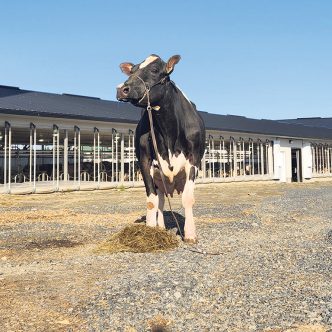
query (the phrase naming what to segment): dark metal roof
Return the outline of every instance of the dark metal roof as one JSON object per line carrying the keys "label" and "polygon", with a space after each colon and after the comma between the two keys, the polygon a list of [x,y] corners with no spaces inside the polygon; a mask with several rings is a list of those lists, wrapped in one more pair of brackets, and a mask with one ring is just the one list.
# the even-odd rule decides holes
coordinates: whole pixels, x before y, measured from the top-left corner
{"label": "dark metal roof", "polygon": [[[35,115],[43,117],[51,116],[58,117],[107,121],[112,122],[137,123],[141,115],[141,110],[129,104],[104,100],[98,98],[68,94],[57,94],[23,90],[16,87],[0,86],[0,113],[26,115]],[[304,138],[327,139],[332,140],[332,129],[319,127],[290,124],[278,121],[270,120],[262,120],[252,119],[240,116],[211,114],[206,112],[200,112],[207,129],[216,130],[263,134],[273,136],[298,137]]]}
{"label": "dark metal roof", "polygon": [[20,114],[46,116],[85,119],[89,119],[120,122],[129,122],[136,123],[140,118],[140,110],[129,104],[112,101],[108,101],[93,97],[84,96],[69,94],[58,94],[39,92],[24,90],[14,87],[0,86],[0,113]]}
{"label": "dark metal roof", "polygon": [[332,117],[325,118],[317,117],[313,117],[309,118],[303,118],[291,119],[277,120],[284,123],[297,124],[308,126],[310,126],[326,128],[332,129]]}

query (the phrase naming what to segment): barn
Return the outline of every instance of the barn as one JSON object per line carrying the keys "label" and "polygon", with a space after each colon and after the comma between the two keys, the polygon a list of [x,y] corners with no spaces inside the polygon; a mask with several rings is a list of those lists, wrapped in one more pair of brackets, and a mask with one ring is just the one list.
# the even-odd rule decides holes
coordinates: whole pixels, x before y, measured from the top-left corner
{"label": "barn", "polygon": [[[94,97],[75,95],[67,93],[58,94],[24,90],[17,87],[1,85],[0,90],[0,193],[10,193],[14,194],[80,190],[87,190],[142,186],[143,182],[136,161],[134,150],[135,127],[141,115],[140,110],[128,104],[105,100]],[[198,183],[259,180],[264,181],[298,182],[309,181],[315,178],[332,178],[332,118],[286,119],[278,121],[252,119],[240,116],[213,114],[201,111],[207,130],[206,150],[199,173]]]}

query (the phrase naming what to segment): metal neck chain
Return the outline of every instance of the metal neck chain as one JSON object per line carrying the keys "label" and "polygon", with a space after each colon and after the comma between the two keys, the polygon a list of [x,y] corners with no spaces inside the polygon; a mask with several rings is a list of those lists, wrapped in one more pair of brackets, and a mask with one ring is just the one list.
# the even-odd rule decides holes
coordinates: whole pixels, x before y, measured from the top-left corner
{"label": "metal neck chain", "polygon": [[139,79],[143,84],[145,89],[144,93],[142,97],[139,101],[138,103],[140,103],[145,99],[143,98],[147,97],[147,110],[149,107],[150,111],[152,109],[150,101],[150,92],[153,87],[158,85],[160,84],[164,84],[168,76],[166,76],[161,79],[156,83],[151,86],[143,80],[140,76],[136,75],[134,76]]}

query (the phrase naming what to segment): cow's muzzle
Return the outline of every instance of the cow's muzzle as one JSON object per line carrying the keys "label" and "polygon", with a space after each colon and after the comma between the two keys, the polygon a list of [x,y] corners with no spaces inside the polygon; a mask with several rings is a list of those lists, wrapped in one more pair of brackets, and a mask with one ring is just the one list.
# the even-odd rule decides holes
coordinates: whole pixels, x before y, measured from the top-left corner
{"label": "cow's muzzle", "polygon": [[117,87],[117,94],[116,96],[117,100],[122,101],[129,101],[130,86],[122,84]]}

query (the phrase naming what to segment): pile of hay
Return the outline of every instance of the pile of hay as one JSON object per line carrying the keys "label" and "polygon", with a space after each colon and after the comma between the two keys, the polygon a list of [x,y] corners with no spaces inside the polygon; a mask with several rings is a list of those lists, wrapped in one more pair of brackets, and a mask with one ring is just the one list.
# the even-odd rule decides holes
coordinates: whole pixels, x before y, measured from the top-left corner
{"label": "pile of hay", "polygon": [[119,232],[115,234],[100,247],[100,251],[109,253],[126,252],[142,253],[151,252],[157,252],[169,250],[178,247],[179,242],[175,234],[157,227],[148,227],[144,225],[131,225],[126,227]]}

